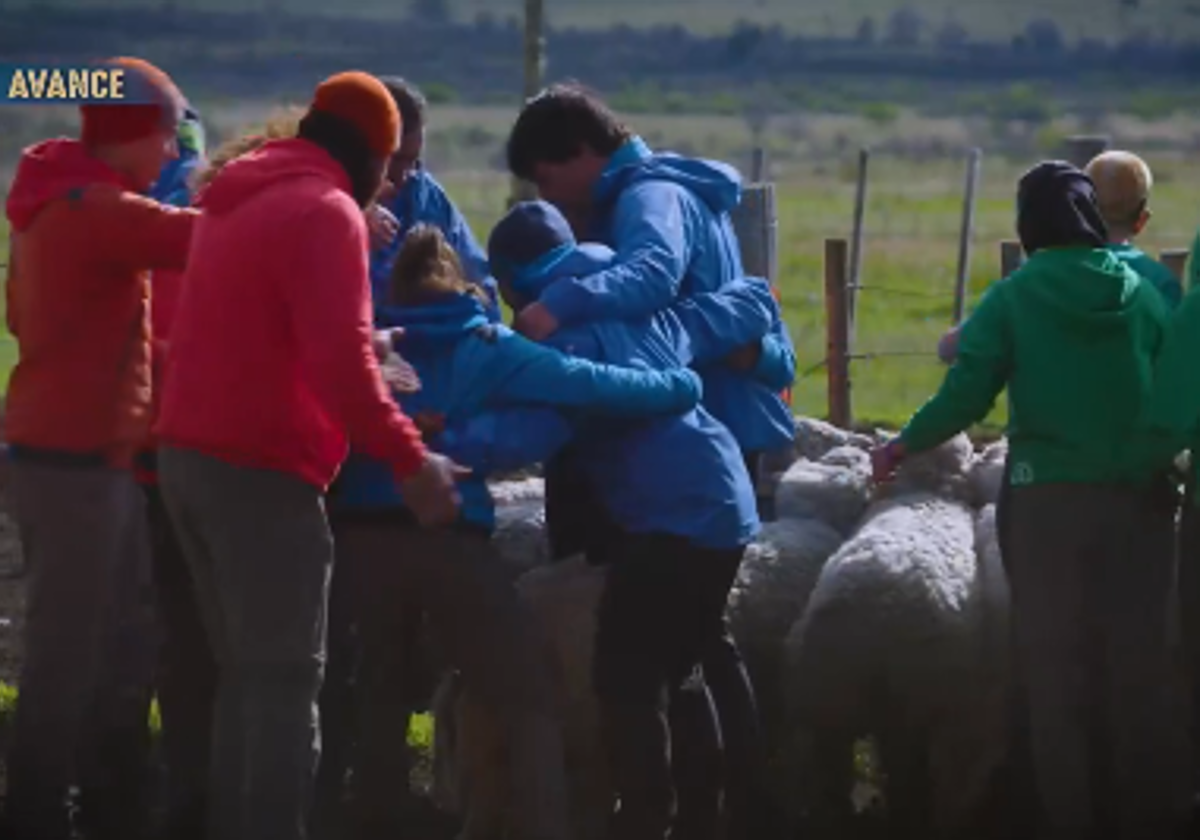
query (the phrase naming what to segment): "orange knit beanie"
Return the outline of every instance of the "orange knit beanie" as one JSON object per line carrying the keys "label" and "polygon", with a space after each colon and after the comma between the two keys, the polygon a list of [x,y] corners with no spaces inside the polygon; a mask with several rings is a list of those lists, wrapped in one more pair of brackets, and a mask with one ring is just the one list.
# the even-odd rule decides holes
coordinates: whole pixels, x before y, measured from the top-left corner
{"label": "orange knit beanie", "polygon": [[182,115],[184,98],[169,76],[151,63],[137,58],[119,57],[102,62],[125,69],[126,78],[125,89],[139,100],[137,104],[110,103],[93,103],[81,105],[81,141],[90,146],[108,145],[135,141],[149,136],[159,129],[174,131]]}
{"label": "orange knit beanie", "polygon": [[317,87],[310,108],[345,120],[355,126],[363,135],[372,151],[382,157],[390,157],[398,149],[402,126],[400,114],[391,95],[382,82],[368,73],[357,71],[348,71],[331,76]]}

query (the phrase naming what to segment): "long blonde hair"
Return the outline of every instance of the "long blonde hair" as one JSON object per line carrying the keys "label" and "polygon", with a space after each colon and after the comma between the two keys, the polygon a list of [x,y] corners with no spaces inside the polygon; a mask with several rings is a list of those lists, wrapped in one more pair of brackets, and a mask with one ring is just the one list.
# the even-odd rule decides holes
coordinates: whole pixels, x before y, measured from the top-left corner
{"label": "long blonde hair", "polygon": [[297,106],[290,106],[275,110],[267,117],[262,126],[248,129],[238,136],[225,142],[210,155],[206,166],[198,170],[194,178],[193,189],[198,190],[207,185],[227,163],[238,157],[254,150],[271,140],[291,138],[297,136],[299,120],[304,116],[304,109]]}

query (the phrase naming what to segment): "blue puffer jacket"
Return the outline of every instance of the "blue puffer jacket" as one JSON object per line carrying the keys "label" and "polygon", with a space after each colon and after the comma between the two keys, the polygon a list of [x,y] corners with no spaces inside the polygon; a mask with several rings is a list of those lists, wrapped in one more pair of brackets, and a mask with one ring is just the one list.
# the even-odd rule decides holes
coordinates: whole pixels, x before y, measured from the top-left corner
{"label": "blue puffer jacket", "polygon": [[[722,163],[654,152],[639,138],[633,138],[614,154],[593,189],[597,212],[595,237],[611,245],[617,253],[616,264],[606,270],[547,286],[540,299],[563,327],[601,320],[644,317],[669,305],[676,297],[717,291],[744,274],[730,212],[740,200],[741,184],[737,170]],[[701,371],[705,381],[705,407],[732,431],[742,450],[749,452],[787,447],[794,439],[793,414],[778,392],[790,385],[795,375],[795,356],[790,336],[782,318],[777,318],[765,343],[759,369],[748,375],[718,364]]]}
{"label": "blue puffer jacket", "polygon": [[[377,307],[377,312],[387,325],[405,327],[396,348],[419,374],[423,386],[418,393],[399,396],[399,403],[410,417],[427,411],[445,418],[446,425],[459,428],[478,415],[511,406],[544,407],[585,410],[615,417],[642,417],[686,411],[699,402],[700,381],[692,371],[639,371],[593,364],[529,342],[502,325],[491,323],[482,303],[471,295],[454,295],[432,305],[402,308]],[[336,510],[379,510],[404,505],[389,466],[352,453],[342,469],[329,505]],[[493,440],[500,451],[497,459],[488,453],[472,466],[476,473],[462,485],[464,522],[490,529],[494,524],[492,502],[484,481],[490,466],[512,455],[503,439]],[[529,463],[550,456],[571,435],[567,419],[553,411],[539,414],[540,439]]]}
{"label": "blue puffer jacket", "polygon": [[492,321],[501,321],[501,315],[495,280],[490,275],[486,254],[476,241],[468,224],[440,184],[427,170],[418,167],[391,199],[382,205],[397,218],[400,224],[399,234],[389,246],[372,251],[370,259],[370,273],[374,301],[387,300],[387,287],[390,273],[407,232],[419,224],[427,224],[438,228],[459,257],[468,279],[484,288],[491,299],[486,311]]}

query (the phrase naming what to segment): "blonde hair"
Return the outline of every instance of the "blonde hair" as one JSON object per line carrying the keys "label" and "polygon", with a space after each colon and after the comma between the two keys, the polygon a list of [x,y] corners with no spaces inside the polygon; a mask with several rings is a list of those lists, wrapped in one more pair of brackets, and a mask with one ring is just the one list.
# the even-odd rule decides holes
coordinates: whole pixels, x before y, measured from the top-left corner
{"label": "blonde hair", "polygon": [[480,286],[467,280],[460,259],[439,228],[425,224],[418,224],[406,236],[393,268],[388,291],[390,304],[401,306],[416,306],[450,294],[470,294],[486,305],[488,301],[487,295]]}
{"label": "blonde hair", "polygon": [[240,135],[224,143],[209,156],[207,165],[198,171],[194,178],[193,189],[199,190],[208,184],[221,170],[229,162],[258,148],[270,140],[291,138],[297,136],[299,122],[305,113],[304,109],[297,106],[290,106],[273,111],[267,118],[261,127],[246,130]]}

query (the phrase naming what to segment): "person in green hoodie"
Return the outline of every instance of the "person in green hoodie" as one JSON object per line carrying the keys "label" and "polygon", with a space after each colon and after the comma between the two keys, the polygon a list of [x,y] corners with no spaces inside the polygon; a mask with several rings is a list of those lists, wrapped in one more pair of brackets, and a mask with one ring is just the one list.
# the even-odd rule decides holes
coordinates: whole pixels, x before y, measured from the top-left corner
{"label": "person in green hoodie", "polygon": [[914,415],[898,436],[871,453],[876,481],[887,481],[907,455],[933,448],[986,416],[1000,392],[1008,387],[1010,461],[1006,534],[1016,655],[1028,707],[1035,780],[1047,837],[1086,838],[1103,826],[1120,839],[1173,837],[1187,817],[1187,792],[1181,782],[1180,743],[1170,688],[1171,659],[1167,641],[1168,604],[1172,587],[1172,512],[1149,464],[1130,464],[1122,449],[1150,392],[1153,365],[1165,332],[1168,310],[1151,285],[1106,248],[1108,234],[1090,178],[1070,164],[1051,160],[1026,172],[1018,187],[1018,235],[1029,258],[1022,268],[991,286],[960,333],[958,354],[937,394]]}
{"label": "person in green hoodie", "polygon": [[[1161,467],[1172,462],[1181,450],[1191,449],[1191,466],[1186,482],[1178,536],[1178,567],[1177,578],[1181,634],[1192,701],[1189,723],[1193,770],[1200,771],[1200,491],[1200,394],[1195,371],[1196,358],[1200,358],[1200,294],[1193,285],[1172,318],[1164,344],[1155,365],[1153,389],[1144,409],[1137,432],[1128,448],[1129,460],[1136,464]],[[1200,249],[1194,247],[1192,254],[1193,266]]]}
{"label": "person in green hoodie", "polygon": [[1153,179],[1151,169],[1141,157],[1126,151],[1115,150],[1102,153],[1089,162],[1084,171],[1093,181],[1101,214],[1108,229],[1108,248],[1156,288],[1172,310],[1178,306],[1183,296],[1183,284],[1166,265],[1147,254],[1135,245],[1133,240],[1145,230],[1151,218],[1149,202]]}

